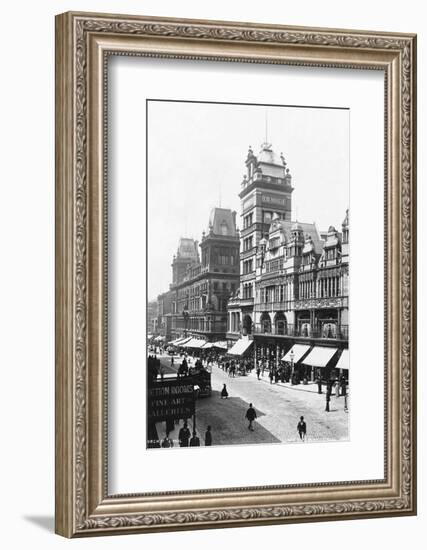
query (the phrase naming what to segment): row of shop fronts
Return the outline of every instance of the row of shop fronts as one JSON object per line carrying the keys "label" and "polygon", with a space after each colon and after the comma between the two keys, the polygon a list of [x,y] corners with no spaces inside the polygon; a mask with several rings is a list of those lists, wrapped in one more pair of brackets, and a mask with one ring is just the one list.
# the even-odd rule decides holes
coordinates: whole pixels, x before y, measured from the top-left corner
{"label": "row of shop fronts", "polygon": [[308,383],[319,379],[326,380],[337,379],[343,376],[348,380],[349,368],[349,354],[348,347],[336,342],[325,342],[318,339],[314,340],[287,338],[280,339],[257,335],[247,335],[234,340],[209,342],[201,338],[186,336],[178,338],[165,344],[198,356],[214,351],[220,355],[233,357],[251,363],[253,368],[259,367],[270,372],[286,369],[296,383],[303,382]]}

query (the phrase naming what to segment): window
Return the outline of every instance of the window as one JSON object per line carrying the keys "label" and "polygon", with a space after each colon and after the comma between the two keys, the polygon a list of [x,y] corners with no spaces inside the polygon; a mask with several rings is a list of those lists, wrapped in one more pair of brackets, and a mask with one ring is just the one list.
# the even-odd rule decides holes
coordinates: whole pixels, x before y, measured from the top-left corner
{"label": "window", "polygon": [[253,220],[253,214],[251,213],[244,217],[243,224],[243,228],[245,229],[249,228],[252,224]]}
{"label": "window", "polygon": [[252,272],[253,270],[253,260],[251,259],[252,260],[247,260],[243,262],[243,274],[247,274]]}
{"label": "window", "polygon": [[272,212],[266,211],[264,211],[263,214],[263,223],[267,223],[270,224],[271,222],[272,216]]}
{"label": "window", "polygon": [[280,237],[275,237],[269,241],[269,248],[272,249],[278,248],[280,244]]}

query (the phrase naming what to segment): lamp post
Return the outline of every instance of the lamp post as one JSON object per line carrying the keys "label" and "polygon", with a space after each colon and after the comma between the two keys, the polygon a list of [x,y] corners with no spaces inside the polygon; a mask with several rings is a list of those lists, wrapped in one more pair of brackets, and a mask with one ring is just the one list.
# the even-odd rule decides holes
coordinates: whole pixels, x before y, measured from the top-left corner
{"label": "lamp post", "polygon": [[187,310],[185,309],[183,310],[184,326],[184,337],[188,336],[187,335],[188,323],[189,314]]}
{"label": "lamp post", "polygon": [[294,386],[295,383],[294,374],[294,355],[295,355],[293,350],[292,349],[290,353],[291,367],[291,382]]}

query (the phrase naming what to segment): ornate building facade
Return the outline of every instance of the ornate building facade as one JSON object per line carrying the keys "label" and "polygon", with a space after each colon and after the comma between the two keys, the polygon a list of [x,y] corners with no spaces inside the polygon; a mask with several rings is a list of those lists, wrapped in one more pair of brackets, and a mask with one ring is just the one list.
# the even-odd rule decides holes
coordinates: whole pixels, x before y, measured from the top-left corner
{"label": "ornate building facade", "polygon": [[278,158],[269,143],[264,143],[257,157],[250,147],[246,161],[247,172],[244,176],[240,193],[242,226],[240,245],[240,265],[241,269],[239,290],[230,300],[228,306],[228,325],[227,340],[231,343],[242,336],[248,336],[254,340],[254,354],[257,359],[264,357],[270,364],[276,364],[297,343],[305,343],[312,350],[314,346],[335,348],[339,351],[348,347],[349,218],[347,210],[340,232],[331,226],[327,232],[320,234],[314,223],[301,223],[291,220],[292,179],[282,153]]}
{"label": "ornate building facade", "polygon": [[214,208],[211,212],[207,231],[203,232],[200,244],[192,239],[180,238],[177,252],[172,261],[172,281],[169,291],[158,297],[159,311],[162,311],[161,303],[167,301],[170,305],[170,310],[163,315],[163,324],[170,329],[165,333],[167,341],[183,336],[191,336],[208,341],[224,340],[227,328],[227,304],[230,296],[234,294],[239,283],[239,235],[236,224],[236,213],[224,208]]}

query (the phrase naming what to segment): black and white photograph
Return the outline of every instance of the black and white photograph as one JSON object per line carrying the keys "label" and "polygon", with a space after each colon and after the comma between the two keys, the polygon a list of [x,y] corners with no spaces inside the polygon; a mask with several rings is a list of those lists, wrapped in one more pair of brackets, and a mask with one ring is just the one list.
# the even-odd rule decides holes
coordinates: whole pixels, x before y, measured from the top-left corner
{"label": "black and white photograph", "polygon": [[146,323],[147,355],[147,449],[158,449],[225,445],[296,444],[348,441],[351,410],[349,335],[350,199],[349,193],[350,147],[350,109],[339,107],[247,104],[149,99],[146,103],[147,211],[147,311]]}

